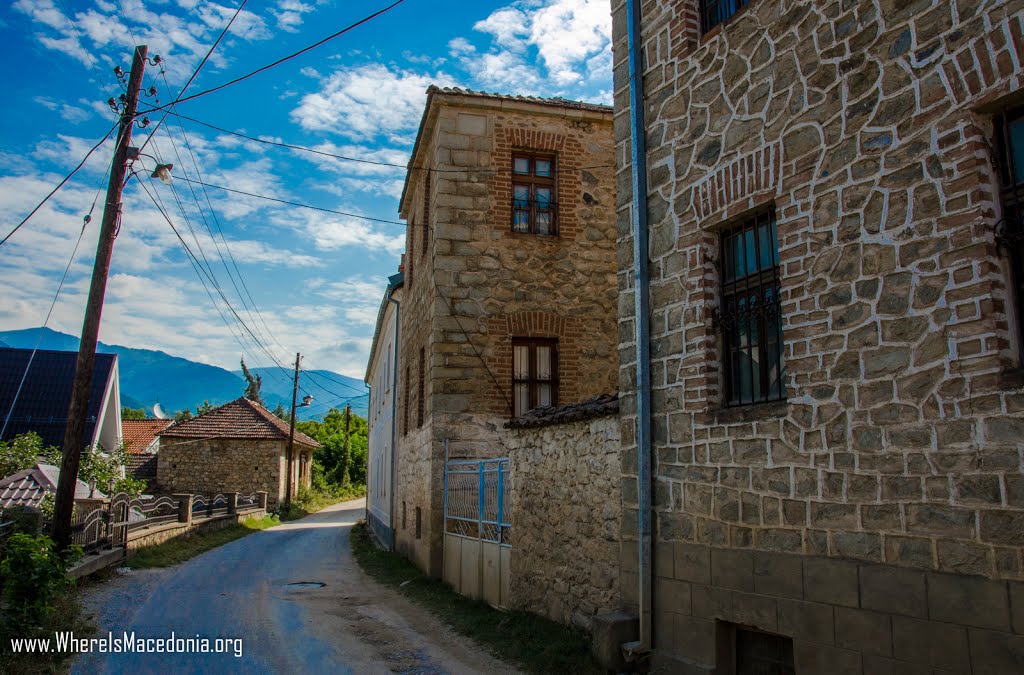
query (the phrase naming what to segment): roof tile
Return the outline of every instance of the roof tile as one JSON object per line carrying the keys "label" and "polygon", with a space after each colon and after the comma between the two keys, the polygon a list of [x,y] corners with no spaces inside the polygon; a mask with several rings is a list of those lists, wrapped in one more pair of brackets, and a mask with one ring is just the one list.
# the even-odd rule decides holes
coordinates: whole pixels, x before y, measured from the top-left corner
{"label": "roof tile", "polygon": [[[226,438],[233,439],[254,439],[287,440],[289,436],[289,424],[274,415],[261,405],[242,397],[193,418],[175,423],[155,435],[160,436],[200,439]],[[296,429],[294,438],[296,443],[314,448],[321,447],[319,443]]]}

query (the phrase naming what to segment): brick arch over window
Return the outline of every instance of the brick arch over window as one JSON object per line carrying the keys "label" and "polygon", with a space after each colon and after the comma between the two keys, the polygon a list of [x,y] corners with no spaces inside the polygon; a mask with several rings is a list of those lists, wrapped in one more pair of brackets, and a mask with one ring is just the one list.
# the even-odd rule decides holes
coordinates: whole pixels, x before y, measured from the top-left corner
{"label": "brick arch over window", "polygon": [[512,387],[513,338],[552,338],[558,341],[559,403],[573,402],[581,400],[592,393],[581,388],[581,372],[588,365],[584,362],[579,338],[583,335],[584,325],[583,320],[577,317],[566,317],[543,311],[526,311],[517,313],[493,316],[488,319],[487,326],[490,348],[486,360],[502,391],[492,387],[485,397],[488,412],[498,415],[509,415]]}
{"label": "brick arch over window", "polygon": [[[499,169],[488,178],[489,193],[494,196],[492,228],[508,237],[532,236],[535,241],[574,241],[580,230],[577,210],[583,202],[583,192],[581,171],[584,149],[579,140],[567,135],[527,128],[496,125],[491,165]],[[533,235],[516,234],[512,232],[512,158],[515,151],[549,153],[555,154],[555,177],[558,230],[558,236],[550,239],[538,239]]]}

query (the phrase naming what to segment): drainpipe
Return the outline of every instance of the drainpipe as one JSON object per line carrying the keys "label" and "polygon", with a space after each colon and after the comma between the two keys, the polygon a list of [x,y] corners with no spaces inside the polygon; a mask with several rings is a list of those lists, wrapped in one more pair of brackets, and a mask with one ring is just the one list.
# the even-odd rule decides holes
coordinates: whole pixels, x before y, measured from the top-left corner
{"label": "drainpipe", "polygon": [[644,102],[642,72],[643,67],[640,0],[626,0],[629,60],[632,166],[632,202],[634,257],[633,285],[635,298],[636,379],[637,437],[639,614],[640,640],[623,645],[624,653],[633,657],[650,651],[652,644],[652,482],[651,405],[649,329],[649,257],[647,211],[647,177]]}
{"label": "drainpipe", "polygon": [[396,535],[397,529],[395,525],[396,515],[396,452],[397,430],[397,387],[399,366],[398,362],[400,329],[400,302],[389,295],[388,301],[395,305],[395,334],[393,351],[391,425],[390,472],[390,501],[389,514],[391,533],[390,551],[396,550]]}

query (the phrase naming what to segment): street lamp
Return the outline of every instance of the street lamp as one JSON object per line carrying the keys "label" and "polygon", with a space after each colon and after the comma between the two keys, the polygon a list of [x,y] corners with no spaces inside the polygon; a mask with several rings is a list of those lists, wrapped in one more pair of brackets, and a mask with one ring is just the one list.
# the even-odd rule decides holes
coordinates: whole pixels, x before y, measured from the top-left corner
{"label": "street lamp", "polygon": [[294,438],[296,419],[296,411],[297,407],[308,407],[313,400],[311,395],[304,396],[301,404],[297,404],[298,379],[301,359],[301,354],[297,353],[296,358],[294,378],[289,437],[287,453],[287,473],[285,507],[286,509],[290,509],[291,504],[293,473],[293,458]]}

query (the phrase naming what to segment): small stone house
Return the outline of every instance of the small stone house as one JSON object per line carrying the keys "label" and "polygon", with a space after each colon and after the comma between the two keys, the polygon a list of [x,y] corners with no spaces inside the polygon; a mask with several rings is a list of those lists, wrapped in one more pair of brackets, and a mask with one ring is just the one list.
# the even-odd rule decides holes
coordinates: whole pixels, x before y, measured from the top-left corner
{"label": "small stone house", "polygon": [[445,459],[507,456],[505,422],[537,407],[572,403],[616,391],[615,194],[612,119],[610,107],[563,100],[489,94],[454,88],[430,87],[400,203],[400,215],[408,222],[398,334],[394,529],[396,548],[433,576],[442,576]]}
{"label": "small stone house", "polygon": [[[630,3],[613,0],[619,211],[624,226],[619,242],[620,328],[624,526],[622,587],[625,603],[640,613],[639,651],[649,651],[656,665],[673,672],[918,673],[1020,673],[1024,667],[1024,341],[1024,89],[1024,3],[975,0],[785,0],[640,2],[629,22]],[[636,270],[649,272],[649,339],[637,338]],[[630,108],[630,37],[642,55],[634,91],[643,109]],[[641,215],[647,215],[647,258],[634,267],[634,238]],[[647,143],[643,168],[632,165],[631,134]],[[642,406],[637,372],[650,372],[650,407]],[[633,194],[633,171],[647,180],[645,194]],[[640,457],[654,469],[647,482]],[[649,343],[650,361],[637,360]]]}
{"label": "small stone house", "polygon": [[[267,491],[268,505],[273,508],[283,503],[287,490],[289,425],[262,406],[243,397],[230,402],[201,415],[172,425],[156,434],[160,440],[156,479],[162,491],[176,493],[193,493],[211,496],[219,493]],[[311,463],[314,450],[322,446],[314,440],[296,429],[294,436],[294,445],[291,480],[293,498],[300,487],[309,487],[311,480]]]}
{"label": "small stone house", "polygon": [[160,440],[157,434],[174,422],[167,419],[144,419],[142,420],[122,420],[123,438],[123,444],[126,456],[125,461],[126,476],[147,481],[151,490],[154,486],[157,472],[157,455],[159,451]]}

